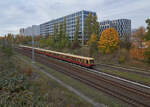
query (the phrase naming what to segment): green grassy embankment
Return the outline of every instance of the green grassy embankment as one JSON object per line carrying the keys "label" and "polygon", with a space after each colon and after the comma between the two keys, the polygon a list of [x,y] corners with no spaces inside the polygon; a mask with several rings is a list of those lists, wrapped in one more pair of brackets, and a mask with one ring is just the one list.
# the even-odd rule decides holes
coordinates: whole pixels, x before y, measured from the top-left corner
{"label": "green grassy embankment", "polygon": [[[51,74],[65,83],[69,85],[83,93],[85,95],[92,99],[96,102],[101,103],[107,105],[111,107],[116,107],[120,106],[125,105],[123,102],[119,101],[116,99],[109,96],[104,93],[99,91],[84,84],[69,77],[61,73],[57,72],[54,70],[46,66],[36,62],[35,65],[36,65],[41,68],[45,70],[46,71],[47,71]],[[20,56],[26,60],[30,62],[31,62],[31,59],[25,56],[19,54],[19,56]]]}
{"label": "green grassy embankment", "polygon": [[117,71],[105,70],[101,71],[103,72],[113,74],[117,76],[118,76],[131,80],[142,83],[150,85],[150,77],[146,77],[139,74],[134,73],[130,72],[123,72]]}
{"label": "green grassy embankment", "polygon": [[40,73],[40,71],[33,69],[30,63],[26,63],[17,58],[15,54],[8,56],[7,52],[13,52],[10,50],[8,51],[7,48],[4,52],[1,48],[0,51],[0,106],[15,107],[25,107],[29,106],[33,107],[37,106],[44,107],[49,107],[53,106],[54,107],[58,106],[65,107],[91,107],[92,105],[83,100],[78,96],[71,92],[67,89],[62,86],[55,81],[49,78],[44,74]]}

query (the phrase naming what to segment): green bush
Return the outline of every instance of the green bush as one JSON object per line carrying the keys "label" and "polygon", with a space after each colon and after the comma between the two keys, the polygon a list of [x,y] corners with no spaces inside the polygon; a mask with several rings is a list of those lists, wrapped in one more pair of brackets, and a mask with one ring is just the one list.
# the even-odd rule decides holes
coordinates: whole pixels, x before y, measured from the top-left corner
{"label": "green bush", "polygon": [[8,55],[6,56],[11,57],[13,55],[13,51],[12,47],[2,47],[2,52],[6,54],[4,55]]}
{"label": "green bush", "polygon": [[147,56],[147,62],[150,63],[150,48],[149,48],[145,51],[144,55]]}
{"label": "green bush", "polygon": [[150,57],[148,57],[147,60],[148,63],[150,63]]}
{"label": "green bush", "polygon": [[125,56],[121,56],[119,60],[119,62],[120,64],[125,62]]}
{"label": "green bush", "polygon": [[10,106],[12,107],[12,105],[15,107],[26,107],[30,105],[35,106],[33,107],[38,106],[46,106],[46,103],[43,95],[42,97],[39,93],[33,91],[38,87],[36,87],[31,85],[29,81],[27,80],[28,78],[26,75],[20,72],[16,71],[15,72],[3,71],[4,72],[0,72],[0,92],[1,90],[0,96],[1,94],[0,101],[0,107],[3,106]]}

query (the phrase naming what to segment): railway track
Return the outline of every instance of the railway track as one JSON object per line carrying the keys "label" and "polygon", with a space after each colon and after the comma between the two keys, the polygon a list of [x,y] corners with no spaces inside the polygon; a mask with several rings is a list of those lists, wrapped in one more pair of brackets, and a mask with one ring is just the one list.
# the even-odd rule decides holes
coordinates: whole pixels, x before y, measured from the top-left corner
{"label": "railway track", "polygon": [[141,75],[145,77],[149,77],[150,79],[150,73],[146,72],[147,71],[142,70],[142,72],[139,70],[129,69],[121,67],[114,66],[105,64],[99,64],[94,68],[97,70],[99,69],[97,68],[102,68],[106,70],[114,70],[122,72],[126,72],[133,73]]}
{"label": "railway track", "polygon": [[[112,67],[111,66],[104,64],[102,64],[98,67],[95,66],[93,69],[97,71],[103,72],[105,70],[111,70],[112,71],[113,69],[114,73],[116,71],[122,72],[126,72],[134,74],[137,74],[143,77],[144,78],[150,78],[150,73],[145,72],[135,71],[132,69],[132,71],[123,69],[124,68],[120,68]],[[150,87],[150,84],[145,82],[139,81],[138,82],[132,79],[127,78],[119,75],[108,72],[107,73],[107,74],[119,77],[120,78],[135,82],[136,83],[142,84],[146,86]]]}
{"label": "railway track", "polygon": [[[90,86],[106,93],[114,97],[118,98],[118,99],[127,103],[132,106],[137,107],[149,107],[150,105],[150,93],[146,92],[143,91],[135,88],[128,85],[128,86],[124,84],[119,84],[121,83],[111,80],[110,80],[91,72],[86,72],[86,70],[81,68],[76,68],[78,67],[71,66],[68,64],[63,63],[59,61],[54,60],[38,54],[35,54],[36,58],[36,61],[41,62],[39,63],[45,64],[45,65],[65,74],[86,84]],[[17,51],[29,57],[31,57],[31,52],[26,50],[26,51],[21,49],[17,49]]]}

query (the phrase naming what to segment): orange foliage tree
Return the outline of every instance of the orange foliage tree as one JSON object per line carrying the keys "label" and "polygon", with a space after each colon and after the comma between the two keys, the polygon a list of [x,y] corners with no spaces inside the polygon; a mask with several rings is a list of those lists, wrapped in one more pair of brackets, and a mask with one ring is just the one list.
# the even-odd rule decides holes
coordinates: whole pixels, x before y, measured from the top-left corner
{"label": "orange foliage tree", "polygon": [[145,54],[145,49],[140,49],[137,47],[133,48],[130,50],[130,55],[131,57],[136,59],[143,60],[145,59],[144,52]]}
{"label": "orange foliage tree", "polygon": [[118,48],[119,48],[119,44],[120,42],[118,32],[113,28],[109,28],[105,30],[104,30],[101,35],[100,40],[98,42],[98,47],[100,51],[100,52],[105,53],[109,53]]}
{"label": "orange foliage tree", "polygon": [[145,28],[144,27],[140,27],[133,35],[132,47],[133,47],[130,51],[130,55],[131,57],[136,59],[143,60],[145,59],[144,52],[145,54],[145,47],[143,38],[146,32]]}

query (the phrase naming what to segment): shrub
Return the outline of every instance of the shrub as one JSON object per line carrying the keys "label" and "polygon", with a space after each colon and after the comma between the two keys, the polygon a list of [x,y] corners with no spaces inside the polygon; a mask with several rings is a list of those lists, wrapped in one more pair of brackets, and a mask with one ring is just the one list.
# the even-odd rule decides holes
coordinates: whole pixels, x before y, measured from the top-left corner
{"label": "shrub", "polygon": [[144,54],[147,58],[147,62],[150,63],[150,50],[146,51],[145,52]]}
{"label": "shrub", "polygon": [[31,76],[32,70],[33,69],[29,67],[28,69],[27,67],[26,74],[27,76]]}
{"label": "shrub", "polygon": [[126,35],[123,37],[122,38],[120,41],[120,46],[121,48],[125,48],[129,51],[132,45],[132,43],[131,43],[129,35]]}
{"label": "shrub", "polygon": [[89,41],[87,43],[90,51],[90,55],[92,55],[97,52],[98,48],[97,47],[98,43],[98,39],[96,34],[92,34]]}
{"label": "shrub", "polygon": [[119,60],[119,62],[120,64],[125,62],[125,56],[121,56]]}
{"label": "shrub", "polygon": [[9,57],[11,57],[13,54],[13,49],[10,47],[2,47],[2,51]]}

